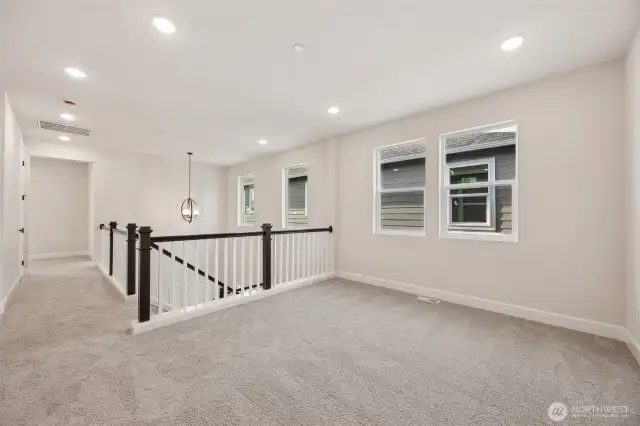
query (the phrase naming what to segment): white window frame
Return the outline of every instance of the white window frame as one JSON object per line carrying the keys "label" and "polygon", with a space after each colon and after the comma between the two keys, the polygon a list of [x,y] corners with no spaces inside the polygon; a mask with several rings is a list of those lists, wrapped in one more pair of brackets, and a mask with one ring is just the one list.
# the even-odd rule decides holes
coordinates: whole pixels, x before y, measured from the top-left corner
{"label": "white window frame", "polygon": [[[309,226],[308,191],[309,169],[306,163],[301,163],[299,164],[291,165],[283,167],[282,180],[282,229],[302,229]],[[306,168],[307,172],[306,174],[307,178],[307,182],[305,184],[305,215],[307,219],[307,224],[288,224],[288,180],[289,178],[288,173],[290,169],[300,168],[302,167]]]}
{"label": "white window frame", "polygon": [[[420,138],[373,148],[373,233],[379,235],[416,236],[426,236],[426,198],[427,166],[426,162],[427,156],[426,141],[424,138]],[[414,187],[398,189],[383,189],[382,186],[380,168],[380,153],[384,150],[396,146],[407,144],[413,144],[418,143],[425,145],[425,187]],[[382,193],[402,193],[412,191],[423,191],[423,230],[399,229],[395,230],[383,229],[381,225],[381,197]]]}
{"label": "white window frame", "polygon": [[[519,171],[519,128],[516,120],[508,120],[457,131],[448,132],[440,134],[439,139],[439,233],[440,238],[489,241],[518,242],[519,236],[519,193],[518,189]],[[511,127],[515,128],[515,180],[495,180],[495,174],[493,180],[488,182],[450,185],[450,166],[455,166],[458,162],[447,165],[446,160],[446,149],[445,145],[447,137],[475,133],[492,129]],[[471,189],[487,187],[493,195],[492,206],[495,206],[495,187],[511,186],[512,199],[512,234],[507,234],[490,231],[485,232],[477,230],[449,229],[450,214],[449,189]],[[495,216],[492,211],[492,218]]]}
{"label": "white window frame", "polygon": [[253,210],[254,218],[254,223],[244,223],[244,178],[253,178],[254,196],[255,201],[255,176],[252,174],[247,174],[238,177],[237,192],[238,203],[237,206],[237,223],[239,227],[248,227],[252,228],[256,226],[255,213],[255,206]]}
{"label": "white window frame", "polygon": [[[488,187],[488,192],[475,195],[471,194],[452,195],[449,191],[446,191],[447,201],[447,229],[463,231],[467,230],[484,231],[495,231],[495,191],[493,187]],[[452,219],[451,198],[464,198],[473,196],[478,197],[483,196],[487,198],[487,209],[486,213],[487,221],[484,223],[454,223]],[[495,182],[495,158],[487,158],[468,160],[464,160],[446,164],[446,170],[447,184],[452,189],[464,189],[458,188],[460,184],[451,184],[450,178],[451,174],[450,172],[452,168],[475,166],[487,166],[488,170],[488,182]],[[474,186],[474,188],[481,188],[481,186]]]}

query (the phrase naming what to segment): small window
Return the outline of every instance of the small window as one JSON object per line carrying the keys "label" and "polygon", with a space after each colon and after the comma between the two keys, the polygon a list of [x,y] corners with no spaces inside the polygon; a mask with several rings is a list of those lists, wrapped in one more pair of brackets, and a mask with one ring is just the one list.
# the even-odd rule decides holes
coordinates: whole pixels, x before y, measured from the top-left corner
{"label": "small window", "polygon": [[244,176],[239,176],[239,183],[238,193],[239,205],[239,226],[253,226],[255,222],[255,196],[254,179],[253,175],[248,175]]}
{"label": "small window", "polygon": [[441,169],[443,173],[441,181],[441,235],[446,237],[502,240],[513,241],[517,240],[517,200],[516,196],[517,184],[517,126],[514,122],[441,135]]}
{"label": "small window", "polygon": [[375,198],[376,206],[375,233],[404,234],[424,235],[424,221],[425,173],[425,157],[426,147],[423,140],[416,140],[375,149],[376,172],[375,183]]}
{"label": "small window", "polygon": [[283,221],[283,227],[294,227],[298,225],[304,225],[308,224],[308,171],[307,167],[303,165],[288,167],[284,169],[284,186],[283,197],[284,203],[283,210],[284,214]]}

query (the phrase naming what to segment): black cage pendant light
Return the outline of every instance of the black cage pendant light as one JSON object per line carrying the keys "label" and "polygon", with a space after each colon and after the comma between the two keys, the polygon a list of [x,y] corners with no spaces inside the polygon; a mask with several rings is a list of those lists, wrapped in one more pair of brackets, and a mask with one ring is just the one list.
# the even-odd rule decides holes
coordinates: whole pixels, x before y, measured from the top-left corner
{"label": "black cage pendant light", "polygon": [[193,154],[192,152],[188,152],[189,166],[189,178],[188,197],[182,201],[180,205],[180,209],[181,215],[184,221],[188,223],[192,223],[199,215],[199,211],[197,207],[196,202],[191,197],[191,157]]}

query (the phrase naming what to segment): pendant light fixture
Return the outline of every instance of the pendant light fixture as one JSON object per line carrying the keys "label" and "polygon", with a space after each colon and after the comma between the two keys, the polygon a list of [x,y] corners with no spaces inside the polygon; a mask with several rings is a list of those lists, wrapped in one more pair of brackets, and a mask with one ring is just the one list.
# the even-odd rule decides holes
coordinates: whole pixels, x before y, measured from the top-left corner
{"label": "pendant light fixture", "polygon": [[189,224],[199,216],[199,211],[197,207],[196,203],[191,197],[191,157],[193,154],[192,152],[188,152],[189,170],[189,176],[188,197],[181,202],[180,206],[180,210],[182,218]]}

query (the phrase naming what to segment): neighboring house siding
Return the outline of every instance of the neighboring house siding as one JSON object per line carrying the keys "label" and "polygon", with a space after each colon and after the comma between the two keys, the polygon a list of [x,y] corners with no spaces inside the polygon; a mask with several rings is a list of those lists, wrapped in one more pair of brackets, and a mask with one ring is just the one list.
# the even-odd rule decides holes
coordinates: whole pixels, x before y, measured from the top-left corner
{"label": "neighboring house siding", "polygon": [[288,201],[287,224],[308,224],[308,218],[305,209],[305,195],[307,179],[305,175],[304,177],[290,178],[288,184]]}
{"label": "neighboring house siding", "polygon": [[[515,145],[502,147],[451,154],[447,154],[447,163],[449,163],[466,160],[489,158],[493,157],[495,160],[495,177],[496,181],[503,180],[510,180],[515,179],[516,162]],[[512,191],[510,187],[497,187],[495,191],[496,209],[496,231],[509,234],[512,233]]]}
{"label": "neighboring house siding", "polygon": [[[409,191],[400,193],[381,193],[381,227],[388,229],[400,228],[419,229],[424,227],[424,192]],[[381,170],[381,183],[383,189],[401,189],[414,187],[425,187],[425,159],[417,159],[383,164]]]}

